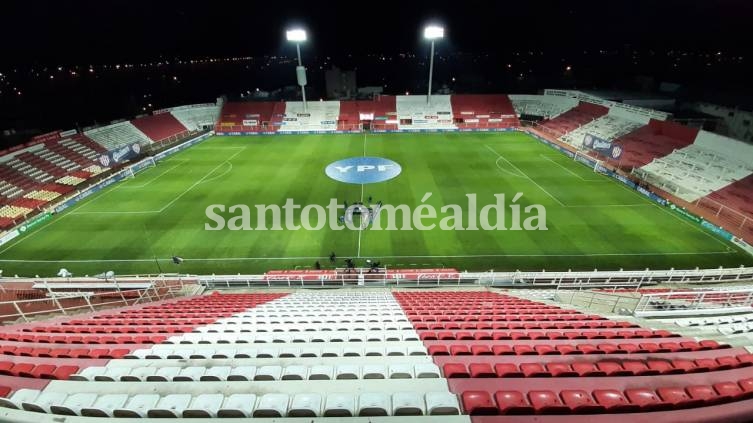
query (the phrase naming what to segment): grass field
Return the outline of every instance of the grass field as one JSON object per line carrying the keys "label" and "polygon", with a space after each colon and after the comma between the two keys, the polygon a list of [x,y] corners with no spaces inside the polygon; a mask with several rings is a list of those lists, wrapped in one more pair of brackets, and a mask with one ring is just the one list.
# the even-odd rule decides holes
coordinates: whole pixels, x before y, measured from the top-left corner
{"label": "grass field", "polygon": [[[102,191],[0,248],[0,266],[6,275],[53,275],[63,266],[78,276],[112,270],[119,274],[158,273],[156,259],[163,271],[193,273],[256,273],[272,269],[308,268],[317,260],[329,266],[326,258],[332,250],[340,257],[374,258],[391,267],[451,267],[470,270],[516,270],[684,268],[753,265],[753,258],[711,234],[606,177],[599,175],[523,133],[475,133],[216,137],[172,157],[126,181]],[[286,231],[205,231],[205,208],[211,204],[249,204],[255,222],[254,204],[283,204],[288,197],[298,204],[327,204],[330,198],[351,202],[370,196],[387,204],[417,206],[426,192],[433,193],[427,202],[438,208],[446,204],[466,204],[466,193],[477,193],[479,208],[494,201],[493,193],[524,193],[519,205],[541,204],[546,208],[548,231],[402,231],[352,230]],[[366,155],[391,159],[403,166],[401,175],[390,181],[362,186],[333,181],[324,174],[325,167],[336,160]],[[187,260],[179,268],[169,260],[175,254]]]}

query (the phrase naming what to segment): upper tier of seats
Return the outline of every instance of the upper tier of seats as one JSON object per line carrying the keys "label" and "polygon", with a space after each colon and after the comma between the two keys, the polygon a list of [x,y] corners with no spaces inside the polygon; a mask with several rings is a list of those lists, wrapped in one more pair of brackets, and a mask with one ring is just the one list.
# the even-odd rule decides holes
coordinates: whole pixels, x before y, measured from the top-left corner
{"label": "upper tier of seats", "polygon": [[651,119],[648,124],[620,137],[616,141],[624,149],[618,164],[627,169],[643,166],[651,162],[654,158],[666,156],[673,151],[687,146],[693,143],[698,133],[698,129],[684,126],[674,122]]}
{"label": "upper tier of seats", "polygon": [[628,119],[616,115],[608,114],[583,125],[568,133],[559,138],[562,141],[577,147],[582,147],[584,138],[588,134],[593,135],[605,140],[613,140],[632,131],[643,126],[644,123]]}
{"label": "upper tier of seats", "polygon": [[607,107],[586,102],[580,102],[577,106],[541,124],[542,128],[559,136],[564,135],[607,114],[609,110]]}
{"label": "upper tier of seats", "polygon": [[451,95],[452,112],[455,123],[459,128],[504,128],[519,125],[515,110],[512,103],[507,95]]}
{"label": "upper tier of seats", "polygon": [[571,97],[547,95],[508,95],[511,102],[516,113],[520,116],[533,116],[546,119],[552,119],[577,106],[579,102],[577,99]]}
{"label": "upper tier of seats", "polygon": [[632,322],[615,321],[550,304],[484,291],[434,292],[310,292],[207,295],[26,324],[3,326],[0,336],[0,404],[7,419],[55,416],[139,417],[143,418],[186,417],[385,417],[384,421],[407,419],[437,422],[506,421],[482,415],[520,414],[514,422],[576,422],[587,412],[589,421],[606,422],[629,415],[637,421],[673,422],[732,421],[753,413],[753,355],[743,348],[685,337],[669,331],[645,329]]}
{"label": "upper tier of seats", "polygon": [[340,114],[340,101],[314,101],[308,102],[305,110],[302,102],[289,101],[284,103],[284,112],[273,116],[273,124],[279,132],[323,131],[336,131]]}
{"label": "upper tier of seats", "polygon": [[753,164],[745,158],[753,157],[753,146],[742,142],[701,131],[695,139],[694,143],[683,148],[677,149],[669,154],[655,158],[648,164],[640,168],[640,172],[649,182],[686,200],[691,202],[703,197],[745,178],[753,173]]}
{"label": "upper tier of seats", "polygon": [[134,126],[148,137],[152,142],[159,142],[173,140],[179,135],[184,134],[188,131],[187,127],[182,124],[177,118],[170,113],[160,113],[162,114],[149,115],[137,118],[131,121]]}
{"label": "upper tier of seats", "polygon": [[130,122],[126,121],[92,129],[85,131],[84,134],[102,146],[107,150],[114,150],[125,145],[136,143],[146,145],[152,142],[149,137]]}
{"label": "upper tier of seats", "polygon": [[194,105],[174,108],[169,111],[183,126],[192,131],[197,130],[201,130],[207,127],[214,127],[218,120],[220,109],[217,105],[211,104],[205,105]]}
{"label": "upper tier of seats", "polygon": [[218,131],[272,131],[276,129],[272,126],[273,114],[276,104],[275,102],[242,102],[238,103],[230,102],[224,104],[221,111],[217,128]]}

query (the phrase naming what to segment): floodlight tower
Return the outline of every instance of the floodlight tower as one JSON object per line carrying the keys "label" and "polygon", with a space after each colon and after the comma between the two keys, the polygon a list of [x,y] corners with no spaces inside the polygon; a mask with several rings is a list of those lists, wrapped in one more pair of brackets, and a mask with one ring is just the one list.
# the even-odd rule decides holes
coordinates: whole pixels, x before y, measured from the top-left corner
{"label": "floodlight tower", "polygon": [[434,25],[429,25],[424,28],[424,38],[431,42],[430,60],[429,73],[428,88],[427,97],[427,104],[430,104],[431,96],[431,92],[433,72],[434,56],[435,44],[435,40],[440,39],[444,37],[444,29],[442,26]]}
{"label": "floodlight tower", "polygon": [[298,85],[301,87],[303,106],[304,112],[307,112],[307,106],[305,88],[307,82],[305,68],[302,64],[300,45],[303,42],[307,41],[307,35],[305,29],[292,29],[286,31],[286,35],[287,41],[294,42],[296,46],[297,53],[298,65],[296,68],[296,73]]}

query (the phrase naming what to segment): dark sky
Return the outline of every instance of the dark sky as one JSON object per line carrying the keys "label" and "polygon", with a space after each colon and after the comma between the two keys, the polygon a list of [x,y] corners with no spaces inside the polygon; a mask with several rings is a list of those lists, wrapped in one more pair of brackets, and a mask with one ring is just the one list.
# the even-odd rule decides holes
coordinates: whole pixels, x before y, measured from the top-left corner
{"label": "dark sky", "polygon": [[530,1],[434,1],[424,3],[410,0],[361,2],[355,1],[194,1],[127,0],[69,1],[10,0],[0,3],[0,36],[3,41],[0,67],[19,64],[70,64],[149,60],[160,56],[243,55],[275,54],[288,52],[283,41],[283,29],[292,23],[303,23],[310,31],[309,52],[324,55],[370,52],[388,53],[415,50],[420,41],[420,27],[431,19],[446,24],[448,45],[458,51],[481,52],[513,50],[519,47],[540,47],[546,49],[566,47],[619,47],[627,43],[641,47],[702,48],[742,51],[750,47],[746,41],[753,18],[753,0],[668,1],[664,0]]}

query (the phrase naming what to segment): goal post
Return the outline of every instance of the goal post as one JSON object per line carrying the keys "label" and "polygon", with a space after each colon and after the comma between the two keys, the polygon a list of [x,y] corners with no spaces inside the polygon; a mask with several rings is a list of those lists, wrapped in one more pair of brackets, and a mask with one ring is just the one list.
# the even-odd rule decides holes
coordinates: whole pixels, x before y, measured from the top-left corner
{"label": "goal post", "polygon": [[605,169],[601,160],[599,160],[589,155],[584,152],[579,151],[575,151],[573,156],[573,160],[591,168],[595,173],[603,173],[602,169]]}
{"label": "goal post", "polygon": [[126,173],[127,177],[132,178],[137,174],[147,169],[152,167],[156,167],[156,162],[152,156],[149,156],[136,163],[130,166],[126,169]]}

